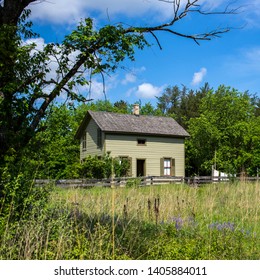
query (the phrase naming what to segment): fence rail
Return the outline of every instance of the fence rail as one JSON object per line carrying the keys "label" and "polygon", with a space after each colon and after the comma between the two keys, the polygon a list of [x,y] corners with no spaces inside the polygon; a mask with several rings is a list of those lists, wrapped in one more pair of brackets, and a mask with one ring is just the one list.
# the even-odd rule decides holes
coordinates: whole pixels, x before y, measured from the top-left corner
{"label": "fence rail", "polygon": [[42,186],[47,184],[51,184],[59,187],[66,188],[79,188],[102,187],[114,187],[137,186],[155,185],[170,184],[178,184],[185,183],[191,186],[195,187],[199,186],[203,184],[215,183],[241,181],[248,181],[250,182],[259,181],[260,179],[259,177],[234,177],[230,178],[226,177],[199,176],[193,177],[183,177],[161,176],[148,176],[144,177],[135,177],[137,178],[129,177],[112,178],[104,179],[70,179],[60,180],[38,179],[35,180],[35,186]]}

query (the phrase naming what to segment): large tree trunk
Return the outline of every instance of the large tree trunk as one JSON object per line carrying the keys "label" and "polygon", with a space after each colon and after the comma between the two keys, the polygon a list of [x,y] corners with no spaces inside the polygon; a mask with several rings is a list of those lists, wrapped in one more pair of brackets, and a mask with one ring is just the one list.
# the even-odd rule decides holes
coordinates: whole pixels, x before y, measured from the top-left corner
{"label": "large tree trunk", "polygon": [[17,35],[17,27],[19,23],[19,20],[24,10],[31,3],[37,0],[5,0],[1,1],[0,10],[0,69],[0,101],[2,102],[2,106],[1,106],[3,110],[0,114],[0,161],[2,156],[4,156],[11,146],[12,147],[11,143],[14,136],[13,125],[13,114],[11,106],[12,102],[13,94],[8,89],[8,85],[12,85],[12,81],[15,74],[14,70],[16,58],[16,51],[18,46]]}
{"label": "large tree trunk", "polygon": [[37,0],[4,0],[2,6],[0,6],[0,26],[5,24],[9,25],[13,25],[16,26],[23,11],[29,4],[36,1]]}

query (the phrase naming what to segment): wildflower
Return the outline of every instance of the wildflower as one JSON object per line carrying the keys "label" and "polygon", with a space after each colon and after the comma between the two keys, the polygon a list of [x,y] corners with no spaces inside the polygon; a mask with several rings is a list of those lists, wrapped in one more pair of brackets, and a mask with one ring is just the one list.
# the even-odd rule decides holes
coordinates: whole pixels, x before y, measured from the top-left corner
{"label": "wildflower", "polygon": [[180,217],[174,217],[170,220],[175,223],[175,226],[176,230],[180,230],[182,227],[184,222],[182,218]]}
{"label": "wildflower", "polygon": [[213,222],[215,223],[211,223],[208,227],[211,229],[215,229],[219,231],[228,230],[232,231],[232,233],[235,229],[235,224],[230,222],[218,223],[220,222]]}

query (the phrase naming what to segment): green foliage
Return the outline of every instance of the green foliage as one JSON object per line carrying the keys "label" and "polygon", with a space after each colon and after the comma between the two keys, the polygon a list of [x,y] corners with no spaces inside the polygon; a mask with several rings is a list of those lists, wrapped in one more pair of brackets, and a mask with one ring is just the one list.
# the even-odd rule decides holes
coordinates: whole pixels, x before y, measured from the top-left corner
{"label": "green foliage", "polygon": [[[0,146],[1,154],[6,154],[9,149],[14,148],[19,153],[37,133],[50,108],[61,93],[66,93],[67,100],[85,101],[85,97],[74,90],[77,85],[83,86],[89,83],[85,75],[82,71],[82,68],[90,70],[91,75],[107,73],[115,70],[122,61],[127,58],[133,61],[136,48],[142,49],[148,44],[143,36],[142,32],[137,32],[126,29],[121,25],[108,25],[98,30],[93,26],[93,19],[87,18],[79,24],[77,28],[71,34],[66,36],[64,40],[61,44],[56,44],[50,43],[45,45],[42,50],[38,49],[35,43],[27,44],[22,44],[21,34],[16,26],[1,25],[0,48],[0,90],[1,94],[0,111],[0,130],[3,131],[5,137],[0,140],[4,143]],[[31,32],[31,22],[26,23],[22,23],[24,37],[36,35]],[[58,58],[58,62],[54,71],[56,75],[55,79],[49,76],[51,64],[53,57]],[[24,13],[25,19],[29,14]],[[72,56],[76,59],[72,61]]]}
{"label": "green foliage", "polygon": [[161,113],[163,115],[171,116],[182,126],[187,129],[190,118],[199,117],[199,109],[200,103],[202,99],[210,89],[207,82],[202,88],[195,92],[192,90],[188,90],[185,86],[181,89],[177,86],[167,87],[164,92],[160,97],[157,97],[158,102],[157,103],[157,108]]}
{"label": "green foliage", "polygon": [[111,176],[112,172],[112,158],[110,158],[107,154],[104,158],[99,158],[96,156],[93,157],[89,156],[84,160],[80,169],[80,175],[86,178],[93,178],[97,179],[108,178]]}
{"label": "green foliage", "polygon": [[[76,30],[66,37],[63,43],[65,47],[74,51],[79,50],[83,56],[87,56],[88,58],[84,64],[88,69],[93,69],[93,74],[101,72],[105,70],[110,70],[114,71],[117,67],[119,62],[123,61],[127,56],[130,60],[134,60],[135,47],[142,49],[148,44],[141,33],[127,33],[121,24],[115,25],[117,26],[109,25],[105,26],[98,31],[93,28],[93,21],[91,18],[87,18],[80,23]],[[98,51],[95,53],[91,53],[90,49],[94,47]]]}
{"label": "green foliage", "polygon": [[218,169],[230,174],[236,174],[244,171],[256,174],[256,164],[259,160],[258,146],[255,140],[260,138],[259,129],[255,126],[259,121],[254,112],[254,108],[251,102],[250,96],[247,92],[241,93],[234,89],[227,87],[221,86],[215,91],[209,91],[206,96],[202,98],[199,110],[201,115],[190,120],[188,130],[191,136],[187,144],[187,156],[189,160],[190,171],[199,174],[210,174],[212,165],[216,163]]}
{"label": "green foliage", "polygon": [[55,178],[57,179],[70,177],[70,167],[78,163],[79,161],[79,147],[78,142],[73,138],[78,127],[77,117],[77,113],[73,108],[69,108],[65,105],[60,106],[53,106],[50,110],[49,116],[41,124],[42,129],[28,146],[27,150],[24,151],[24,155],[30,160],[32,165],[36,165],[38,172],[38,178]]}
{"label": "green foliage", "polygon": [[121,100],[114,103],[114,108],[115,108],[117,113],[121,113],[126,114],[131,113],[131,109],[129,104],[125,101],[123,100]]}
{"label": "green foliage", "polygon": [[113,170],[116,178],[117,177],[128,177],[129,175],[129,171],[131,163],[130,163],[129,159],[123,158],[121,159],[114,159],[113,162]]}
{"label": "green foliage", "polygon": [[27,171],[23,172],[21,168],[18,172],[13,162],[9,162],[7,166],[0,168],[0,232],[11,222],[23,219],[26,219],[32,215],[36,215],[41,212],[44,208],[49,196],[50,188],[49,186],[43,187],[34,187],[34,181],[36,174],[36,172],[30,175]]}
{"label": "green foliage", "polygon": [[78,171],[79,177],[90,178],[98,179],[109,178],[114,174],[114,176],[119,177],[124,177],[128,175],[128,173],[130,165],[129,160],[125,159],[112,159],[108,154],[103,157],[100,158],[96,156],[89,156],[85,158],[83,163],[79,166],[78,167]]}
{"label": "green foliage", "polygon": [[140,114],[143,115],[159,116],[163,116],[163,114],[161,110],[157,107],[157,108],[153,106],[149,101],[148,103],[146,103],[142,106],[141,106],[140,110]]}

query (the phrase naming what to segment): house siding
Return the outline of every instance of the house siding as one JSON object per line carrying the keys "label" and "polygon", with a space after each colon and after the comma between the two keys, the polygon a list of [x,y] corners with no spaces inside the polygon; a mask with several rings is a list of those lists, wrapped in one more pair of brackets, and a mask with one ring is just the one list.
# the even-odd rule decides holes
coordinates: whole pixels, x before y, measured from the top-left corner
{"label": "house siding", "polygon": [[[113,134],[106,134],[105,139],[105,148],[106,152],[112,152],[109,154],[113,157],[123,156],[127,156],[131,158],[132,162],[132,176],[137,176],[136,163],[136,159],[145,159],[145,169],[146,167],[145,175],[147,176],[151,175],[156,176],[160,176],[161,170],[161,158],[170,158],[175,159],[175,176],[185,176],[185,158],[184,139],[182,138],[165,137],[149,136],[127,135]],[[146,145],[137,145],[137,139],[146,139]]]}
{"label": "house siding", "polygon": [[[80,159],[81,161],[85,158],[90,155],[93,156],[97,155],[98,156],[102,156],[104,152],[104,133],[102,133],[102,143],[101,147],[98,147],[98,128],[99,128],[93,119],[90,119],[87,125],[86,129],[81,136],[80,143]],[[82,149],[83,135],[85,132],[86,134],[86,149],[85,151]]]}

